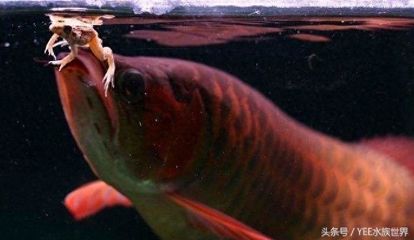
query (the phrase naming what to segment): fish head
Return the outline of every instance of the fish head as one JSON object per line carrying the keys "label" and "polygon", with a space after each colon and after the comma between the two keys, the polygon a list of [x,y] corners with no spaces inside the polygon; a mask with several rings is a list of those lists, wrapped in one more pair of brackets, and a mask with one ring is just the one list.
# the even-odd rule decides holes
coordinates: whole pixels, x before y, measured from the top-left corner
{"label": "fish head", "polygon": [[107,182],[115,184],[120,181],[150,181],[158,183],[168,183],[173,182],[188,174],[187,170],[198,153],[200,147],[204,117],[199,91],[195,91],[194,82],[185,63],[178,63],[174,60],[139,57],[129,57],[115,56],[116,69],[114,87],[110,88],[106,97],[103,81],[106,67],[89,52],[81,50],[77,58],[60,71],[56,71],[58,88],[65,115],[72,133],[86,160],[97,175]]}

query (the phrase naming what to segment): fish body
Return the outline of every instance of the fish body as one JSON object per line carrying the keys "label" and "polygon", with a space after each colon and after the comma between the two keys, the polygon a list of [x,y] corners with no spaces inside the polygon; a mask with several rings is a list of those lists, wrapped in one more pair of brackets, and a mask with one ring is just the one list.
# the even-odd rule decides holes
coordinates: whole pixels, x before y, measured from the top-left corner
{"label": "fish body", "polygon": [[[414,183],[412,166],[393,157],[394,150],[385,154],[368,144],[348,144],[317,132],[301,124],[288,116],[262,95],[233,76],[216,69],[197,63],[174,59],[142,57],[126,57],[115,55],[116,68],[114,89],[109,89],[107,98],[101,80],[105,69],[89,52],[81,51],[77,59],[56,74],[59,91],[66,117],[76,141],[96,175],[131,200],[136,209],[162,239],[214,239],[218,237],[232,239],[320,239],[322,228],[341,227],[353,228],[364,227],[405,227],[414,232]],[[359,235],[352,239],[362,239]]]}

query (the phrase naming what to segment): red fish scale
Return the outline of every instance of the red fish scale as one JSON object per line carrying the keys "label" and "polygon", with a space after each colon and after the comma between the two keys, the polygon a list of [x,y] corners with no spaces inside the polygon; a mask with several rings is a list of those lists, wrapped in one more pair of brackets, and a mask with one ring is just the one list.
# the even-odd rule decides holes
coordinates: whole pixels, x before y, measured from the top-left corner
{"label": "red fish scale", "polygon": [[[320,237],[322,227],[343,227],[409,226],[414,230],[413,215],[396,217],[389,213],[402,210],[399,206],[394,206],[384,199],[395,198],[392,202],[400,202],[401,206],[410,202],[412,194],[406,199],[401,199],[403,193],[407,191],[405,184],[391,185],[391,179],[398,176],[401,169],[393,164],[385,163],[386,159],[368,151],[361,152],[337,141],[320,135],[303,127],[287,117],[261,96],[230,76],[222,73],[205,73],[203,68],[199,76],[209,76],[209,78],[202,77],[198,82],[208,120],[206,126],[209,145],[205,152],[208,156],[208,162],[202,172],[204,177],[204,186],[211,195],[220,200],[221,204],[218,208],[270,236],[284,236],[290,239],[315,239]],[[379,166],[382,176],[370,167]]]}

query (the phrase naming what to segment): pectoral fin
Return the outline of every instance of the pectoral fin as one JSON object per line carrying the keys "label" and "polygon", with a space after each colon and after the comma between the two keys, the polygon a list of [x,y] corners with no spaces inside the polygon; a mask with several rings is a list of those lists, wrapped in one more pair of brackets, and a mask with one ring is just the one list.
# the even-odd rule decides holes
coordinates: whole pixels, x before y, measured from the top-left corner
{"label": "pectoral fin", "polygon": [[233,218],[225,214],[218,211],[198,202],[191,200],[180,195],[175,193],[169,193],[168,195],[171,200],[188,211],[190,216],[194,218],[196,222],[193,224],[216,235],[221,238],[237,240],[270,240],[270,238],[248,226]]}
{"label": "pectoral fin", "polygon": [[67,195],[63,203],[76,220],[80,220],[95,214],[103,209],[107,207],[120,206],[131,207],[132,205],[131,201],[113,188],[102,181],[94,181],[78,188]]}

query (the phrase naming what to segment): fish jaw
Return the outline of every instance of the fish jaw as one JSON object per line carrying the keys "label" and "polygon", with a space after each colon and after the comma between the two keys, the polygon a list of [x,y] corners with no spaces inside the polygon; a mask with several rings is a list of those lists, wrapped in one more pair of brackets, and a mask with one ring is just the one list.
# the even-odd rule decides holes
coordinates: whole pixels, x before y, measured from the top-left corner
{"label": "fish jaw", "polygon": [[55,71],[58,89],[65,116],[69,125],[71,132],[89,165],[98,176],[102,178],[108,178],[104,176],[112,167],[114,163],[113,156],[115,152],[112,147],[113,136],[116,134],[117,124],[117,115],[115,106],[112,98],[104,96],[104,87],[102,80],[104,73],[104,68],[98,60],[82,52],[75,60],[60,71]]}
{"label": "fish jaw", "polygon": [[[79,51],[77,58],[66,66],[61,71],[55,70],[58,90],[65,116],[72,134],[85,159],[95,174],[104,181],[122,192],[126,196],[135,196],[143,194],[148,194],[159,193],[160,190],[156,184],[150,180],[137,175],[128,167],[128,161],[129,149],[126,150],[118,138],[124,134],[125,130],[120,129],[122,124],[125,128],[125,119],[118,116],[122,115],[122,107],[118,104],[116,94],[111,87],[107,93],[102,80],[105,72],[105,68],[90,52],[84,51]],[[132,148],[139,149],[140,142],[137,141]],[[134,155],[141,155],[137,153]]]}

